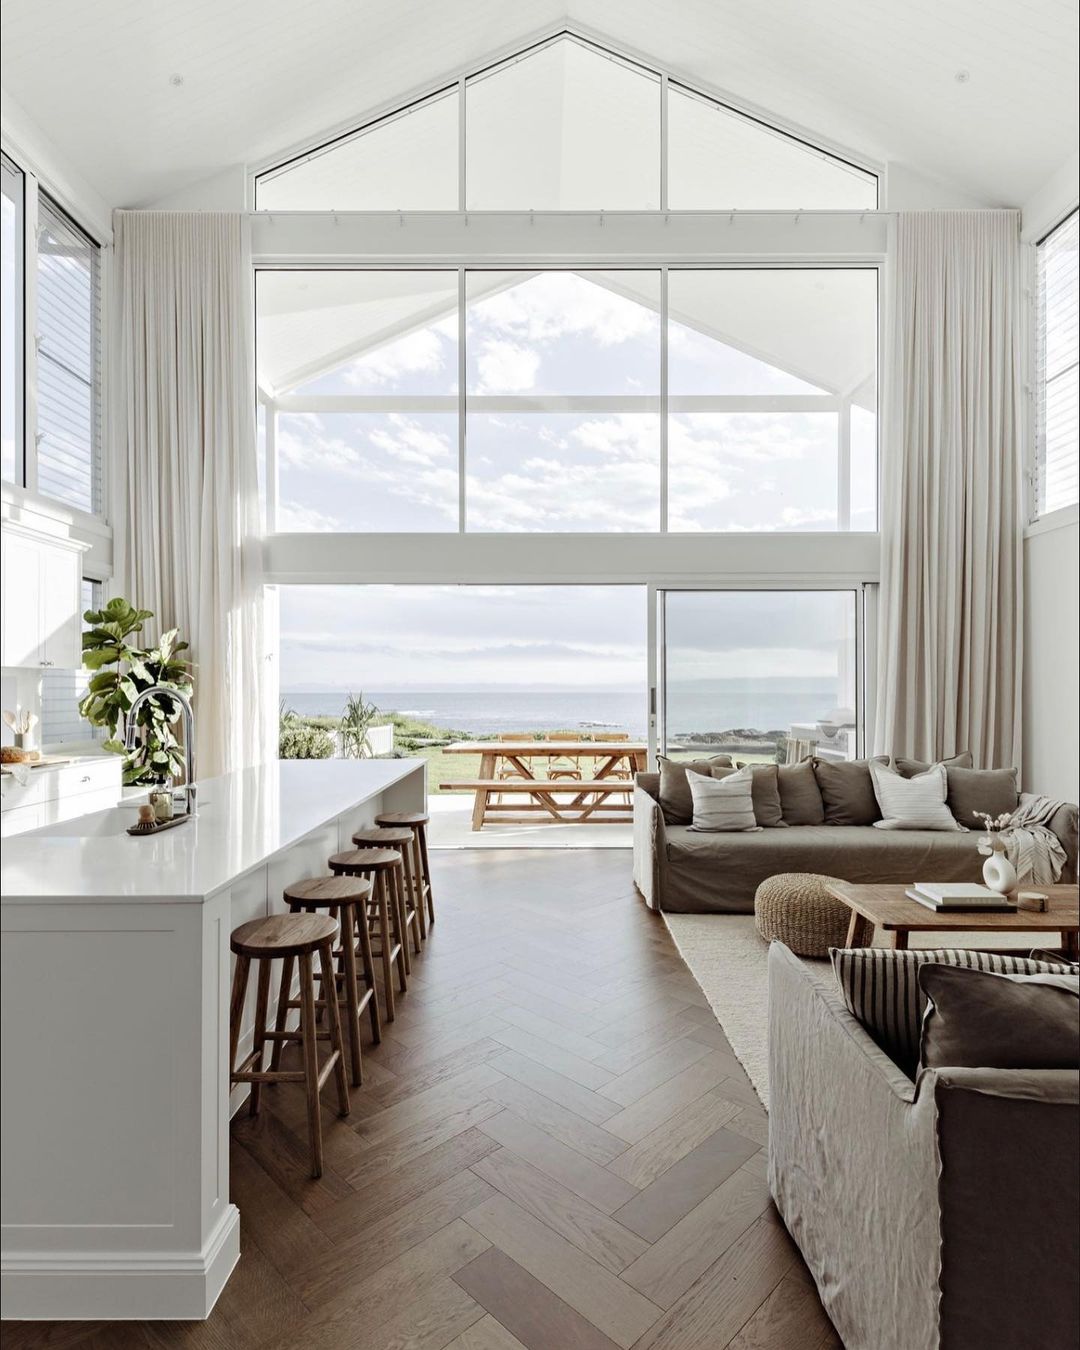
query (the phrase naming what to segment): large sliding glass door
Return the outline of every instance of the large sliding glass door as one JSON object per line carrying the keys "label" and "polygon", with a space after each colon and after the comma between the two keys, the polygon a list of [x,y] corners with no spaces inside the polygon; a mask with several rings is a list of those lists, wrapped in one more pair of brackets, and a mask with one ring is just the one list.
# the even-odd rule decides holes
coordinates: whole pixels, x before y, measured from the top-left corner
{"label": "large sliding glass door", "polygon": [[724,752],[746,762],[792,762],[812,753],[828,759],[854,758],[862,749],[863,596],[857,589],[657,589],[655,593],[655,644],[651,676],[654,710],[652,733],[657,751],[675,758],[695,758]]}

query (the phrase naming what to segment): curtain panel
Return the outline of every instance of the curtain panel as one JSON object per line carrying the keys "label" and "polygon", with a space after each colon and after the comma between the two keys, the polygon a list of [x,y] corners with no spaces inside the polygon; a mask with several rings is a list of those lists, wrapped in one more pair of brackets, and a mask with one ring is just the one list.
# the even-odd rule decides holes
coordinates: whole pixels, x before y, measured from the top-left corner
{"label": "curtain panel", "polygon": [[115,241],[111,386],[116,479],[113,495],[118,586],[134,604],[155,611],[155,634],[177,625],[191,645],[196,681],[197,771],[204,778],[256,763],[262,758],[264,729],[262,601],[253,368],[253,310],[248,222],[242,214],[116,211],[114,218]]}
{"label": "curtain panel", "polygon": [[1018,213],[1013,211],[902,212],[895,221],[889,276],[891,306],[885,368],[881,509],[882,561],[875,749],[931,760],[970,749],[976,766],[1011,767],[1021,763],[1023,448],[1021,260]]}

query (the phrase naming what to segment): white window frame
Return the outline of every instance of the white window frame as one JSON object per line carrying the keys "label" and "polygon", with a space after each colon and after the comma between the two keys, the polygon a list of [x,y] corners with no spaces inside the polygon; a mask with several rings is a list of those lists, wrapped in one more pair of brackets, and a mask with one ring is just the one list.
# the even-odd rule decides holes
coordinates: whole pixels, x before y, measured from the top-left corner
{"label": "white window frame", "polygon": [[[466,93],[470,83],[490,76],[566,39],[602,57],[633,69],[659,82],[659,211],[668,213],[668,82],[725,112],[761,127],[764,131],[801,144],[806,150],[874,180],[876,207],[882,206],[883,166],[825,137],[809,134],[807,130],[697,79],[661,66],[641,53],[617,45],[582,26],[562,23],[524,43],[520,42],[476,64],[460,68],[434,82],[315,137],[298,144],[251,167],[248,180],[249,208],[259,211],[258,183],[261,178],[271,179],[302,162],[317,157],[345,141],[358,137],[436,98],[454,94],[458,101],[458,211],[467,211],[467,169]],[[471,214],[489,214],[472,209]]]}
{"label": "white window frame", "polygon": [[[829,535],[850,533],[850,416],[855,390],[803,395],[670,395],[668,388],[668,291],[671,272],[714,270],[856,270],[874,272],[878,314],[878,340],[874,366],[876,383],[880,384],[881,264],[865,261],[816,263],[802,260],[707,264],[683,262],[634,267],[619,263],[599,269],[547,263],[521,268],[417,265],[411,271],[457,272],[459,389],[456,395],[343,394],[327,395],[296,395],[259,387],[255,396],[265,410],[266,531],[276,537],[276,508],[279,497],[276,424],[278,413],[328,413],[453,412],[458,418],[459,476],[457,534],[467,534],[467,417],[469,412],[548,412],[552,413],[631,412],[655,413],[659,418],[659,534],[680,533],[669,530],[668,507],[670,497],[668,451],[669,415],[680,412],[834,412],[837,416],[837,529]],[[518,270],[523,277],[543,272],[590,271],[648,271],[658,274],[660,285],[658,395],[478,395],[467,393],[465,332],[467,279],[472,272]],[[880,416],[876,413],[876,483],[880,484]],[[363,267],[328,267],[323,270],[376,271],[399,269]],[[256,271],[307,270],[299,266],[278,269],[256,265]],[[728,532],[707,532],[711,538]],[[531,532],[514,531],[515,538]]]}
{"label": "white window frame", "polygon": [[[108,286],[111,243],[71,198],[40,173],[32,160],[4,138],[3,153],[24,174],[23,281],[24,323],[22,353],[22,372],[24,395],[23,428],[24,477],[22,483],[2,483],[4,515],[18,511],[24,520],[47,533],[62,528],[91,545],[90,565],[95,569],[94,580],[105,580],[112,571],[112,533],[108,523],[111,482],[108,430],[107,374],[108,360]],[[39,492],[37,452],[37,313],[39,200],[42,193],[98,248],[100,302],[97,339],[97,377],[99,408],[99,435],[96,449],[100,491],[100,510],[88,513]]]}
{"label": "white window frame", "polygon": [[1066,209],[1055,214],[1050,223],[1029,237],[1026,284],[1028,300],[1028,349],[1026,354],[1028,399],[1026,474],[1026,504],[1027,534],[1037,534],[1075,524],[1080,518],[1080,503],[1071,503],[1048,512],[1040,512],[1040,461],[1038,437],[1039,403],[1041,392],[1038,386],[1040,345],[1042,341],[1038,287],[1039,247],[1080,209],[1080,204],[1075,199]]}

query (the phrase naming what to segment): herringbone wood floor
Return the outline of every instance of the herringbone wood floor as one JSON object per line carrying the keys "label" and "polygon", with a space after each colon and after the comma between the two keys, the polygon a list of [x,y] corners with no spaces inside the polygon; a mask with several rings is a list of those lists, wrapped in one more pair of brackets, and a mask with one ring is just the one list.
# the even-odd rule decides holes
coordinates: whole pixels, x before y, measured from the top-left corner
{"label": "herringbone wood floor", "polygon": [[222,1350],[615,1350],[818,1350],[839,1345],[804,1266],[768,1198],[765,1180],[765,1116],[725,1037],[659,919],[633,893],[628,852],[436,852],[437,923],[382,1046],[365,1049],[365,1078],[347,1122],[336,1118],[327,1086],[326,1170],[320,1182],[309,1180],[302,1094],[286,1085],[267,1090],[259,1119],[241,1113],[233,1123],[232,1190],[242,1216],[242,1257],[211,1318],[204,1323],[4,1324],[5,1349],[193,1346]]}

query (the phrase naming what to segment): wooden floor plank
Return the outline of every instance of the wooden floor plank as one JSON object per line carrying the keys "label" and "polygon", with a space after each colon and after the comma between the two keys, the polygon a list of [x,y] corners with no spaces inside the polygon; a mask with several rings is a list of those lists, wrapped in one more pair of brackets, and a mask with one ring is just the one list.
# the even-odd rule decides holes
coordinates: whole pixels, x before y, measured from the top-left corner
{"label": "wooden floor plank", "polygon": [[512,1050],[507,1051],[489,1062],[504,1074],[521,1082],[596,1124],[603,1124],[620,1109],[617,1104],[529,1057]]}
{"label": "wooden floor plank", "polygon": [[534,1276],[500,1250],[494,1247],[455,1273],[454,1280],[505,1329],[513,1335],[515,1344],[520,1344],[530,1350],[618,1350],[614,1342]]}
{"label": "wooden floor plank", "polygon": [[[447,1345],[444,1350],[528,1350],[525,1346],[491,1315],[486,1314]],[[464,1288],[464,1284],[459,1278],[461,1271],[453,1278]],[[485,1257],[478,1257],[476,1261],[481,1261]]]}
{"label": "wooden floor plank", "polygon": [[506,1197],[498,1194],[467,1213],[464,1220],[507,1255],[528,1271],[624,1350],[628,1349],[654,1322],[661,1312],[657,1306]]}
{"label": "wooden floor plank", "polygon": [[581,1155],[578,1151],[561,1143],[510,1111],[504,1111],[484,1122],[480,1128],[499,1143],[601,1211],[609,1214],[624,1205],[638,1194],[637,1188]]}
{"label": "wooden floor plank", "polygon": [[632,1144],[636,1143],[724,1080],[726,1069],[724,1052],[710,1051],[702,1058],[616,1114],[607,1117],[604,1122],[605,1128]]}
{"label": "wooden floor plank", "polygon": [[649,1244],[608,1215],[525,1161],[508,1149],[500,1149],[473,1166],[473,1172],[608,1269],[617,1274],[643,1254]]}
{"label": "wooden floor plank", "polygon": [[697,1099],[608,1163],[609,1169],[633,1185],[643,1189],[715,1131],[738,1116],[740,1108],[722,1097],[714,1090]]}
{"label": "wooden floor plank", "polygon": [[501,1083],[493,1085],[489,1090],[490,1097],[554,1138],[574,1149],[585,1157],[602,1165],[610,1163],[627,1149],[626,1142],[576,1113],[513,1078],[505,1077]]}
{"label": "wooden floor plank", "polygon": [[720,1127],[613,1214],[617,1221],[651,1243],[655,1243],[671,1228],[701,1203],[760,1149],[754,1142]]}

